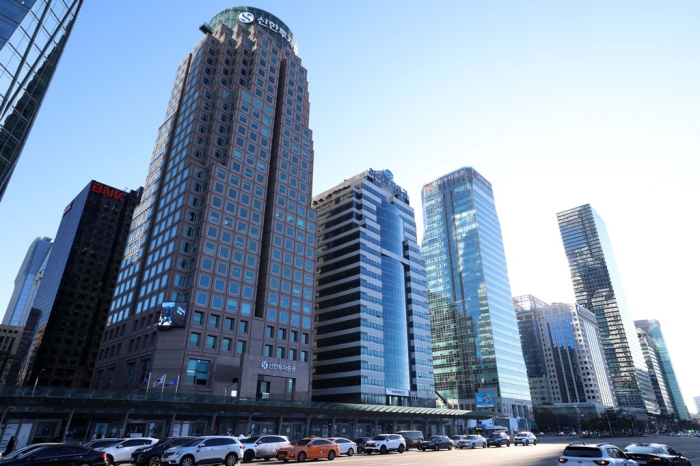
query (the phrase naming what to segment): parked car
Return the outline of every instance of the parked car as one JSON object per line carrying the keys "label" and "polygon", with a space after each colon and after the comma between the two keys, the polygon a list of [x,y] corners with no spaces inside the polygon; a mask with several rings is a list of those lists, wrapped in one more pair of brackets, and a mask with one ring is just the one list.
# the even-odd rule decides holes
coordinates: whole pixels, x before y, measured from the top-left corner
{"label": "parked car", "polygon": [[140,466],[146,465],[151,466],[159,466],[161,463],[161,458],[164,452],[168,449],[186,445],[196,440],[196,437],[190,437],[185,436],[181,437],[171,437],[162,439],[154,445],[138,448],[132,452],[131,456],[130,463]]}
{"label": "parked car", "polygon": [[0,456],[0,463],[12,459],[16,458],[32,450],[47,446],[54,445],[60,445],[60,443],[39,443],[35,444],[27,445],[21,448],[15,450],[5,456]]}
{"label": "parked car", "polygon": [[537,438],[533,433],[529,432],[519,432],[513,437],[513,443],[516,447],[518,444],[525,446],[531,445],[529,444],[536,445],[537,443]]}
{"label": "parked car", "polygon": [[416,448],[416,449],[420,448],[420,445],[424,438],[423,432],[414,430],[408,430],[404,431],[398,431],[397,434],[401,435],[405,439],[406,445],[406,450],[409,450],[411,448]]}
{"label": "parked car", "polygon": [[241,441],[243,448],[243,462],[250,462],[257,458],[263,458],[267,461],[276,456],[279,449],[282,448],[292,446],[292,444],[286,436],[274,435],[256,435]]}
{"label": "parked car", "polygon": [[381,454],[385,454],[391,451],[397,451],[402,454],[405,450],[406,441],[401,435],[395,434],[382,434],[374,437],[370,440],[366,442],[363,449],[365,453],[370,454],[376,451]]}
{"label": "parked car", "polygon": [[371,437],[358,437],[360,438],[355,438],[354,441],[356,443],[357,447],[357,452],[360,453],[364,453],[364,446],[366,442],[371,440]]}
{"label": "parked car", "polygon": [[103,447],[98,450],[103,452],[105,454],[104,459],[106,466],[117,465],[124,463],[130,463],[131,455],[136,448],[153,445],[159,441],[155,438],[142,437],[140,438],[128,438],[109,446]]}
{"label": "parked car", "polygon": [[13,457],[12,453],[2,459],[1,465],[5,466],[38,466],[48,465],[67,466],[71,465],[90,466],[105,466],[105,461],[102,452],[81,445],[73,444],[44,444],[34,448],[30,448],[22,451],[18,450],[18,455]]}
{"label": "parked car", "polygon": [[487,439],[480,435],[469,435],[464,438],[460,440],[456,443],[456,446],[461,449],[465,448],[469,448],[473,449],[477,447],[485,448],[487,445]]}
{"label": "parked car", "polygon": [[165,450],[162,455],[161,460],[162,464],[185,466],[194,466],[204,464],[223,464],[226,466],[234,466],[241,457],[243,449],[242,445],[238,438],[230,436],[203,436],[195,439],[187,444]]}
{"label": "parked car", "polygon": [[357,450],[357,444],[351,440],[344,438],[337,437],[327,438],[334,442],[338,445],[339,449],[339,455],[345,454],[352,457]]}
{"label": "parked car", "polygon": [[624,451],[627,456],[637,461],[641,464],[655,465],[691,466],[690,461],[679,452],[676,451],[668,445],[655,443],[634,443],[625,447]]}
{"label": "parked car", "polygon": [[423,451],[429,450],[428,449],[436,451],[443,449],[452,450],[453,446],[453,442],[449,437],[445,436],[436,435],[431,437],[427,440],[421,442],[420,449]]}
{"label": "parked car", "polygon": [[307,459],[312,459],[317,460],[322,458],[326,458],[332,461],[340,454],[338,444],[330,440],[316,437],[301,439],[296,445],[283,447],[279,449],[276,456],[278,460],[286,461],[295,460],[299,462],[303,462]]}
{"label": "parked car", "polygon": [[505,444],[509,448],[511,441],[507,434],[503,432],[497,433],[491,433],[487,439],[487,447],[493,446],[500,447]]}
{"label": "parked car", "polygon": [[616,446],[609,443],[587,444],[583,442],[575,442],[566,446],[563,453],[558,460],[561,465],[570,462],[576,466],[620,465],[629,466],[638,466],[639,463],[629,457],[620,449]]}
{"label": "parked car", "polygon": [[96,449],[107,447],[117,443],[123,440],[122,438],[101,438],[103,439],[92,440],[83,444],[83,446],[91,448]]}

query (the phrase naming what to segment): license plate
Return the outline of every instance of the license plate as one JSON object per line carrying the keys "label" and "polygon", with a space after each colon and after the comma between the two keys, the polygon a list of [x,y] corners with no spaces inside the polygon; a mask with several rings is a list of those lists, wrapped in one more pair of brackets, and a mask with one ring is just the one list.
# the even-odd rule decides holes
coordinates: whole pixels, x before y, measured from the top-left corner
{"label": "license plate", "polygon": [[278,453],[278,459],[281,459],[286,458],[287,454],[286,450]]}

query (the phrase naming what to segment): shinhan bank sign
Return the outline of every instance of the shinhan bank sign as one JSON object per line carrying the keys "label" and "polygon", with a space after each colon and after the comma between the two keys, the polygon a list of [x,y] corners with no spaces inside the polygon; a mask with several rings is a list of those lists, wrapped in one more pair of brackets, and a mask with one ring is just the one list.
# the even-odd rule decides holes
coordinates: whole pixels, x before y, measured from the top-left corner
{"label": "shinhan bank sign", "polygon": [[[294,40],[291,34],[276,23],[270,20],[263,17],[262,15],[257,18],[257,24],[261,26],[265,27],[275,32],[288,42],[290,46],[294,48]],[[256,19],[254,14],[251,12],[243,12],[239,14],[238,19],[241,23],[248,24],[254,23]]]}

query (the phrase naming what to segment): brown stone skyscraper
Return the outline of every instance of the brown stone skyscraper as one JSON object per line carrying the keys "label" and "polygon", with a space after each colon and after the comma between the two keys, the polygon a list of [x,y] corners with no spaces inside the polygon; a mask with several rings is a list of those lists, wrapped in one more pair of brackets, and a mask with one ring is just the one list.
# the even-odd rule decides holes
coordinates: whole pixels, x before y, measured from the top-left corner
{"label": "brown stone skyscraper", "polygon": [[262,9],[237,7],[222,11],[201,28],[204,36],[178,68],[165,120],[158,133],[141,204],[136,209],[92,385],[98,388],[158,387],[166,390],[276,399],[301,400],[309,398],[316,231],[314,210],[310,209],[313,160],[312,136],[308,126],[309,112],[307,74],[297,56],[294,35],[282,21]]}

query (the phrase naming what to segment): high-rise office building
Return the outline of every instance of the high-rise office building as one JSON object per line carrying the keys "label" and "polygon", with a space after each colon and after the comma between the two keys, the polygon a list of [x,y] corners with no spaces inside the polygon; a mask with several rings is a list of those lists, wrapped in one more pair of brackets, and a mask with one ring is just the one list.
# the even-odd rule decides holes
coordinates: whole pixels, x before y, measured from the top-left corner
{"label": "high-rise office building", "polygon": [[526,417],[531,403],[528,381],[510,289],[501,231],[491,183],[471,167],[464,167],[426,185],[422,188],[422,196],[425,227],[422,248],[427,271],[435,380],[436,391],[451,404],[459,405],[462,409],[491,408],[500,413]]}
{"label": "high-rise office building", "polygon": [[654,319],[640,320],[634,322],[636,327],[641,329],[649,335],[653,341],[658,357],[664,381],[667,388],[675,415],[680,420],[689,421],[691,418],[680,389],[680,386],[676,377],[669,351],[661,329],[659,321]]}
{"label": "high-rise office building", "polygon": [[15,280],[15,287],[5,314],[3,320],[3,325],[24,326],[34,301],[37,291],[39,287],[51,248],[53,244],[51,238],[36,238],[30,246],[20,269]]}
{"label": "high-rise office building", "polygon": [[257,8],[237,7],[224,10],[202,27],[203,37],[178,68],[165,120],[158,134],[141,203],[136,210],[100,352],[92,387],[139,388],[166,378],[167,390],[289,400],[310,400],[316,230],[315,212],[311,207],[313,156],[307,74],[296,51],[296,42],[289,26],[273,15]]}
{"label": "high-rise office building", "polygon": [[70,387],[88,387],[90,382],[101,338],[105,325],[133,212],[140,198],[141,190],[124,192],[92,180],[65,209],[33,307],[41,312],[20,376],[20,383],[38,383],[42,385]]}
{"label": "high-rise office building", "polygon": [[659,354],[653,339],[644,329],[637,327],[637,333],[647,366],[652,384],[656,395],[656,399],[660,409],[660,414],[667,416],[674,416],[675,412],[665,380]]}
{"label": "high-rise office building", "polygon": [[10,380],[8,376],[11,372],[12,364],[15,359],[23,331],[23,327],[7,325],[2,324],[0,327],[0,385],[6,385],[4,384],[14,385],[16,380]]}
{"label": "high-rise office building", "polygon": [[40,107],[83,2],[83,0],[4,0],[0,5],[0,202],[3,196]]}
{"label": "high-rise office building", "polygon": [[405,190],[396,184],[390,171],[370,169],[315,197],[313,202],[318,218],[318,250],[315,340],[315,359],[313,385],[313,400],[369,404],[435,407],[435,398],[427,287],[424,262],[418,248],[414,213]]}
{"label": "high-rise office building", "polygon": [[[616,406],[610,377],[595,316],[592,312],[575,303],[556,303],[547,305],[540,301],[534,306],[522,306],[525,297],[516,297],[514,301],[528,374],[531,380],[531,390],[538,395],[533,394],[533,406],[546,404],[575,406],[583,412],[588,409],[592,415]],[[541,380],[543,375],[550,390],[541,394],[532,389],[532,379]]]}
{"label": "high-rise office building", "polygon": [[659,413],[659,408],[626,299],[605,224],[602,218],[587,204],[557,214],[559,227],[570,269],[575,296],[578,303],[595,314],[601,335],[605,355],[612,377],[616,400],[621,408],[644,417],[646,413]]}

